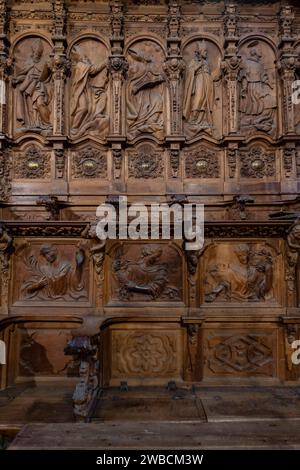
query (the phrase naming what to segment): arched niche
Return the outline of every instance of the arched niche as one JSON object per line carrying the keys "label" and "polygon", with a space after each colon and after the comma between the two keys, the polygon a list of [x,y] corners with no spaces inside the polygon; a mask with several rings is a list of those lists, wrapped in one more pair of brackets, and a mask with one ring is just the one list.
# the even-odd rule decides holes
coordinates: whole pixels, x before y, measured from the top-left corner
{"label": "arched niche", "polygon": [[183,120],[184,132],[189,140],[194,140],[204,133],[216,139],[222,138],[222,92],[221,71],[220,67],[221,59],[221,53],[219,48],[214,42],[207,38],[194,38],[185,45],[183,49],[183,57],[186,67],[184,76],[183,93]]}
{"label": "arched niche", "polygon": [[277,94],[277,87],[275,63],[276,57],[273,49],[269,43],[258,37],[252,37],[243,41],[239,48],[239,54],[241,57],[241,68],[239,76],[239,117],[240,131],[247,136],[256,133],[263,133],[275,138],[277,131],[277,109],[278,105]]}
{"label": "arched niche", "polygon": [[150,135],[154,137],[158,140],[162,140],[165,132],[165,112],[164,108],[166,88],[165,85],[166,80],[163,71],[164,53],[162,48],[158,43],[151,39],[139,39],[129,45],[126,52],[126,57],[129,65],[126,92],[126,121],[127,139],[132,140],[138,138],[146,138]]}
{"label": "arched niche", "polygon": [[13,89],[13,132],[16,137],[28,132],[34,132],[45,136],[52,133],[53,123],[53,86],[51,60],[50,56],[53,47],[41,36],[34,35],[21,38],[15,45],[13,50],[14,64],[15,63],[12,81]]}
{"label": "arched niche", "polygon": [[108,56],[108,52],[106,47],[99,39],[92,37],[88,37],[77,40],[72,46],[69,51],[69,57],[71,64],[71,76],[69,84],[69,133],[71,138],[75,140],[79,139],[87,135],[91,135],[100,139],[104,140],[109,131],[109,85],[108,66],[107,62]]}

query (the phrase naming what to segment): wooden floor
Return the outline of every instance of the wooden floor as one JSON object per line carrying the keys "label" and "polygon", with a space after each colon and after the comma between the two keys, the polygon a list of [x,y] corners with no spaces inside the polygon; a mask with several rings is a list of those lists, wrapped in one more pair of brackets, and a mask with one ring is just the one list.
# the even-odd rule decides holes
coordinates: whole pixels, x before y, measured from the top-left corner
{"label": "wooden floor", "polygon": [[287,448],[300,449],[300,387],[204,387],[169,390],[165,388],[141,388],[130,389],[126,392],[115,388],[101,391],[91,422],[87,424],[74,423],[72,412],[72,395],[74,384],[70,383],[55,383],[23,384],[0,392],[0,434],[10,438],[18,433],[8,449],[51,449],[63,448],[67,449],[146,448],[241,448]]}

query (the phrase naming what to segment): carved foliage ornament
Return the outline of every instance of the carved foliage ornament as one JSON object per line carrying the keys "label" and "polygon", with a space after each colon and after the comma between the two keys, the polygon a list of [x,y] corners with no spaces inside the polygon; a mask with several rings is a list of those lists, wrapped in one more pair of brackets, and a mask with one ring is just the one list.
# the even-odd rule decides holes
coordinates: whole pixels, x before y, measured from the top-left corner
{"label": "carved foliage ornament", "polygon": [[201,148],[196,151],[192,152],[185,152],[186,156],[185,161],[185,173],[187,178],[218,178],[220,174],[220,169],[219,160],[217,152],[212,151],[205,148]]}
{"label": "carved foliage ornament", "polygon": [[142,178],[146,179],[151,178],[158,178],[162,176],[163,172],[163,167],[162,156],[161,152],[155,151],[152,146],[145,145],[135,152],[129,153],[129,177],[136,178]]}
{"label": "carved foliage ornament", "polygon": [[5,201],[8,199],[10,192],[11,188],[10,179],[10,170],[11,164],[9,158],[8,152],[6,151],[0,151],[0,200]]}
{"label": "carved foliage ornament", "polygon": [[81,152],[74,153],[73,158],[73,178],[103,178],[107,177],[107,159],[106,154],[97,149],[89,147]]}
{"label": "carved foliage ornament", "polygon": [[275,166],[275,153],[266,152],[260,147],[254,147],[250,150],[239,150],[240,162],[240,173],[241,177],[250,178],[258,178],[271,177],[275,176],[276,169]]}
{"label": "carved foliage ornament", "polygon": [[50,177],[50,154],[37,148],[36,146],[32,145],[25,151],[25,155],[17,154],[14,160],[14,174],[15,178],[30,179],[44,179]]}

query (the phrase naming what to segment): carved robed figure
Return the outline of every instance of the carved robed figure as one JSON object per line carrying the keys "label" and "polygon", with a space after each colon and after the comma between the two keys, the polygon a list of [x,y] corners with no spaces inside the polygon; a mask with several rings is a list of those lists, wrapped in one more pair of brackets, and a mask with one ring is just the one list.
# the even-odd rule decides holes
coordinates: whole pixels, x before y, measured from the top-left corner
{"label": "carved robed figure", "polygon": [[156,70],[153,57],[151,54],[150,49],[146,50],[136,46],[129,49],[130,64],[129,71],[129,81],[126,100],[127,104],[128,138],[132,139],[136,137],[140,134],[147,133],[152,135],[159,139],[163,139],[163,91],[162,84],[165,80],[162,74]]}
{"label": "carved robed figure", "polygon": [[16,102],[16,118],[19,125],[18,131],[32,130],[37,131],[48,130],[52,128],[50,120],[51,115],[50,106],[52,95],[50,83],[51,77],[51,70],[49,64],[43,58],[44,48],[42,40],[38,39],[31,44],[31,55],[28,61],[22,69],[18,71],[13,80],[13,84],[16,88],[17,97]]}
{"label": "carved robed figure", "polygon": [[109,119],[107,108],[107,90],[108,84],[107,63],[104,61],[98,64],[92,64],[90,59],[84,54],[77,45],[73,50],[71,55],[73,60],[73,70],[71,92],[71,107],[70,111],[71,121],[71,137],[79,137],[87,133],[91,133],[104,136],[108,131]]}

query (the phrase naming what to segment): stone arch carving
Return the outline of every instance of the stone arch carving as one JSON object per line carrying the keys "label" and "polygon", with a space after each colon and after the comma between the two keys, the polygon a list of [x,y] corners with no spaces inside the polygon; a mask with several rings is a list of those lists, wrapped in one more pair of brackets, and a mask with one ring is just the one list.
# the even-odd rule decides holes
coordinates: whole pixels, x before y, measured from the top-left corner
{"label": "stone arch carving", "polygon": [[256,132],[268,134],[274,138],[276,137],[278,123],[277,120],[277,84],[275,62],[276,58],[274,50],[271,43],[264,38],[257,36],[244,38],[239,45],[239,53],[241,57],[241,69],[239,75],[239,103],[240,131],[247,136]]}
{"label": "stone arch carving", "polygon": [[13,47],[14,69],[12,81],[13,89],[13,107],[14,112],[13,125],[13,133],[17,136],[29,132],[38,133],[45,136],[52,133],[53,123],[53,88],[51,56],[52,46],[43,36],[37,35],[27,35],[18,39]]}
{"label": "stone arch carving", "polygon": [[160,44],[151,38],[143,38],[130,43],[126,52],[126,57],[129,65],[127,82],[126,87],[126,123],[127,139],[132,140],[139,138],[147,138],[150,134],[159,141],[163,139],[165,130],[164,121],[164,117],[165,111],[164,106],[166,89],[165,84],[165,77],[163,72],[164,52]]}
{"label": "stone arch carving", "polygon": [[183,58],[186,64],[186,68],[184,76],[183,99],[183,121],[184,131],[189,141],[197,138],[204,133],[218,139],[222,137],[222,93],[221,70],[221,53],[219,47],[209,38],[197,37],[187,42],[183,48]]}
{"label": "stone arch carving", "polygon": [[103,141],[109,132],[109,100],[108,51],[106,45],[98,38],[84,36],[74,41],[69,50],[69,57],[71,65],[71,75],[69,85],[69,133],[71,138],[76,140],[86,135],[97,137]]}

